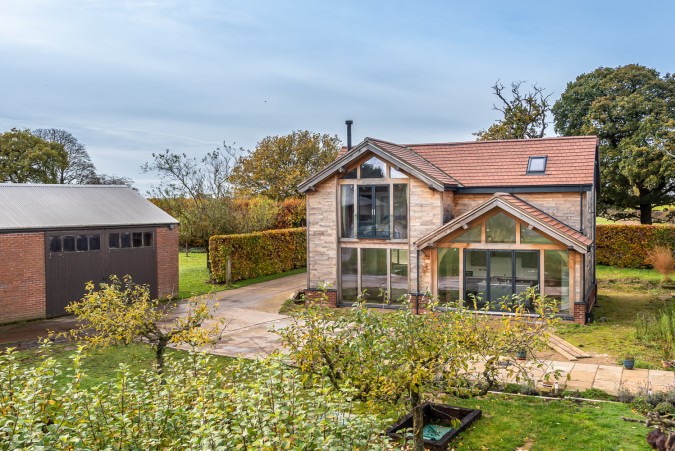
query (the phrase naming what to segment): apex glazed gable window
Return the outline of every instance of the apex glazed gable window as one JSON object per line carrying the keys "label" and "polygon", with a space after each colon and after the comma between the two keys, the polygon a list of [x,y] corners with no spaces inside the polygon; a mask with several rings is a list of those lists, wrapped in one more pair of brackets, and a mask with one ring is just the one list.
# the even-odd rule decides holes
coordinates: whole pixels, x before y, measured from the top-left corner
{"label": "apex glazed gable window", "polygon": [[501,212],[487,219],[486,224],[486,242],[497,243],[516,243],[516,220]]}
{"label": "apex glazed gable window", "polygon": [[361,164],[360,168],[361,174],[361,179],[376,178],[384,178],[386,173],[386,166],[384,162],[375,157],[373,157]]}

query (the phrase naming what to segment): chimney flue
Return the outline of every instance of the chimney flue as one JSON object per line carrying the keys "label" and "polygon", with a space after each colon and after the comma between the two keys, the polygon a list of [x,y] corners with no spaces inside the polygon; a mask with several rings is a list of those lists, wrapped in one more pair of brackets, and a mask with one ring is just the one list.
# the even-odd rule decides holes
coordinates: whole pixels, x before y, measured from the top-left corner
{"label": "chimney flue", "polygon": [[347,147],[348,151],[350,151],[352,147],[352,138],[351,129],[353,122],[353,120],[346,120],[345,123],[347,126]]}

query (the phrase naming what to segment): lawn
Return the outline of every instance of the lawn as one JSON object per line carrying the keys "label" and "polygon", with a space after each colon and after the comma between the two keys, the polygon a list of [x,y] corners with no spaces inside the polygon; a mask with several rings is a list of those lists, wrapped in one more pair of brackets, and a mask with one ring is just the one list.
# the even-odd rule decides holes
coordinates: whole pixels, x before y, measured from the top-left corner
{"label": "lawn", "polygon": [[[524,445],[533,450],[565,450],[574,449],[615,450],[623,449],[630,450],[648,449],[645,441],[646,427],[622,421],[621,417],[628,416],[639,418],[627,405],[615,403],[576,402],[565,400],[548,400],[532,397],[490,394],[484,397],[465,399],[442,397],[444,403],[483,410],[483,417],[452,443],[456,450],[492,450],[515,449]],[[94,352],[83,361],[85,375],[82,382],[84,386],[93,386],[113,376],[122,363],[129,366],[132,372],[153,368],[154,355],[149,346],[144,344],[135,344],[128,346],[120,346]],[[66,364],[70,361],[74,351],[63,345],[57,345],[50,350],[49,355]],[[40,351],[33,349],[21,353],[22,361],[27,365],[36,363]],[[232,358],[213,356],[225,368],[233,362]],[[186,352],[169,350],[170,357],[188,358]]]}
{"label": "lawn", "polygon": [[298,269],[268,276],[234,282],[229,287],[224,284],[218,284],[209,282],[209,275],[206,266],[206,253],[193,253],[185,254],[184,252],[179,254],[179,297],[181,299],[197,295],[207,294],[213,292],[242,287],[248,285],[306,272],[305,268]]}
{"label": "lawn", "polygon": [[626,354],[633,354],[636,359],[636,366],[646,368],[660,368],[661,355],[657,346],[653,344],[640,342],[635,337],[635,320],[638,312],[653,312],[658,308],[673,302],[660,299],[669,293],[658,286],[663,277],[652,269],[628,269],[603,266],[597,266],[598,294],[598,304],[593,310],[595,321],[588,325],[565,324],[558,328],[557,333],[572,344],[590,352],[608,355],[618,363]]}

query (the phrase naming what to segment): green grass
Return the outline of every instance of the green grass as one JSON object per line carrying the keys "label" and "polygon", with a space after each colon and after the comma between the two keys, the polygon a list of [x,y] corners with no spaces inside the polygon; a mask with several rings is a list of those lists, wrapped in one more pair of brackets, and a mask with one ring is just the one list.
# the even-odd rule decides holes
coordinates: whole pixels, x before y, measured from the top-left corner
{"label": "green grass", "polygon": [[451,446],[458,450],[512,450],[521,447],[533,450],[649,450],[645,438],[648,431],[644,426],[623,421],[622,417],[641,418],[630,410],[628,405],[616,403],[575,402],[570,400],[549,400],[533,397],[502,395],[489,395],[484,397],[469,399],[445,398],[444,403],[464,407],[481,409],[483,413],[481,418],[455,439]]}
{"label": "green grass", "polygon": [[635,336],[635,319],[639,312],[653,312],[671,302],[660,299],[669,292],[660,288],[662,276],[652,269],[634,269],[597,266],[598,293],[598,304],[593,310],[595,321],[588,325],[565,324],[558,327],[557,334],[574,345],[590,352],[601,354],[607,354],[617,363],[628,354],[633,354],[636,359],[636,366],[643,368],[660,368],[661,354],[656,344],[640,342]]}
{"label": "green grass", "polygon": [[[94,386],[112,378],[118,373],[120,364],[126,364],[132,373],[138,373],[142,370],[154,370],[155,358],[154,352],[148,344],[138,343],[133,343],[127,346],[115,346],[107,348],[90,349],[83,359],[82,364],[85,375],[82,380],[83,387]],[[53,345],[47,350],[35,348],[19,352],[20,362],[25,365],[34,365],[43,358],[43,353],[47,352],[48,356],[54,358],[61,363],[63,368],[69,371],[72,365],[72,359],[75,354],[75,345],[71,343]],[[184,351],[167,349],[166,353],[167,357],[188,358],[189,354]],[[225,366],[231,363],[234,359],[229,357],[213,356],[214,359]],[[67,377],[67,372],[57,376],[57,381],[64,382]]]}
{"label": "green grass", "polygon": [[212,292],[221,291],[245,286],[296,274],[300,274],[306,272],[305,268],[298,269],[277,274],[239,281],[233,283],[229,286],[223,284],[211,283],[206,265],[206,253],[191,253],[187,255],[184,253],[179,253],[179,292],[178,296],[182,299],[196,295],[208,294]]}

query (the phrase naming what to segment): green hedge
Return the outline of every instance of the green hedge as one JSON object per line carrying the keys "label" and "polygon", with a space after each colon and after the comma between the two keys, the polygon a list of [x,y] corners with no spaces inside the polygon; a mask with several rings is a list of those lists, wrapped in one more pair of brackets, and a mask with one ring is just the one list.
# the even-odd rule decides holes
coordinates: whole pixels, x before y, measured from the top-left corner
{"label": "green hedge", "polygon": [[644,268],[649,266],[645,261],[648,251],[654,247],[660,245],[675,249],[675,226],[653,225],[597,225],[597,251],[596,256],[598,264],[629,268]]}
{"label": "green hedge", "polygon": [[209,241],[210,259],[214,281],[221,282],[226,282],[226,261],[228,254],[231,259],[232,282],[269,275],[304,267],[306,266],[306,228],[301,228],[272,230],[247,234],[225,235],[212,236]]}

